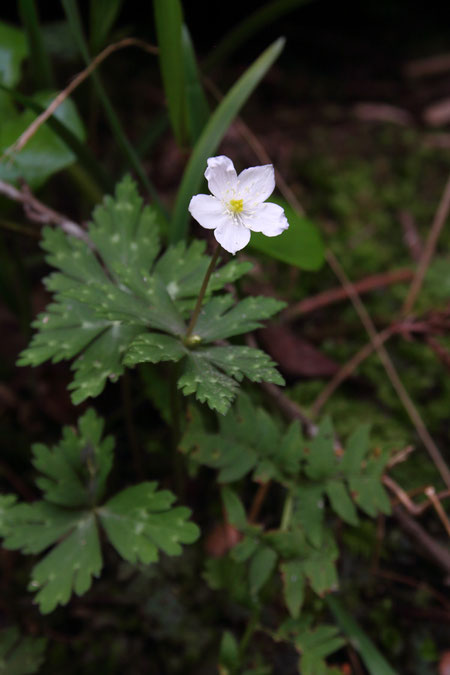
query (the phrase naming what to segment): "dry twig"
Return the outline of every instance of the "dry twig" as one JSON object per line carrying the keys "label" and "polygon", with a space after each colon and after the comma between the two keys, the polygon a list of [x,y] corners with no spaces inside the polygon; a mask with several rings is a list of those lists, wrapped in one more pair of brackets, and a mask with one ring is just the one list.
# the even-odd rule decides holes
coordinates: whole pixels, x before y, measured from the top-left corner
{"label": "dry twig", "polygon": [[1,159],[5,157],[21,151],[26,144],[37,131],[41,125],[45,123],[53,114],[56,110],[70,95],[100,64],[103,61],[114,52],[126,47],[135,46],[140,48],[152,54],[157,54],[158,50],[156,47],[136,38],[126,38],[118,42],[107,46],[101,53],[96,56],[88,66],[73,79],[65,89],[60,92],[50,104],[45,111],[40,114],[33,122],[21,135],[12,146],[5,150]]}
{"label": "dry twig", "polygon": [[0,193],[12,200],[21,203],[29,220],[39,223],[49,223],[57,225],[68,234],[76,237],[90,244],[90,241],[86,232],[80,226],[63,215],[52,209],[41,202],[32,194],[26,185],[20,190],[0,179]]}
{"label": "dry twig", "polygon": [[425,276],[435,250],[438,238],[445,223],[448,217],[450,209],[450,175],[446,183],[439,205],[435,214],[431,228],[420,260],[403,307],[403,314],[407,314],[411,313],[413,306],[422,286],[423,282]]}
{"label": "dry twig", "polygon": [[[288,321],[294,320],[298,317],[329,305],[335,303],[348,299],[348,294],[341,285],[340,287],[329,289],[312,297],[306,298],[292,305],[284,310],[280,316],[281,320]],[[369,276],[354,283],[355,290],[361,294],[387,286],[399,283],[403,283],[411,280],[414,274],[412,270],[405,268],[386,273]]]}

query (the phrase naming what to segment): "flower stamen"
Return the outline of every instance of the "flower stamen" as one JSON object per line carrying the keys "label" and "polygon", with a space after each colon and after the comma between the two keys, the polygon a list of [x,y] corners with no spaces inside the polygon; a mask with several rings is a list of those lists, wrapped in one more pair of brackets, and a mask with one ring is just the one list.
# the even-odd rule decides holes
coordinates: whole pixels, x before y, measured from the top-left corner
{"label": "flower stamen", "polygon": [[229,206],[230,210],[234,213],[241,213],[243,210],[243,199],[231,199],[229,202]]}

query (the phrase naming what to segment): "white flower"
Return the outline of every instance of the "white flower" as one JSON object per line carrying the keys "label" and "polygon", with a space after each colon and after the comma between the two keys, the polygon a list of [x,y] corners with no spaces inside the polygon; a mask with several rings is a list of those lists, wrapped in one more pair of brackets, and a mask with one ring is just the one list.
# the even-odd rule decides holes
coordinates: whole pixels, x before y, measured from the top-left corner
{"label": "white flower", "polygon": [[231,160],[225,156],[208,158],[205,176],[212,195],[200,194],[192,197],[189,206],[190,214],[205,228],[214,230],[214,236],[224,249],[233,254],[244,247],[249,243],[251,231],[260,232],[267,236],[272,237],[281,234],[289,225],[282,206],[272,203],[263,203],[272,193],[275,187],[274,165],[255,166],[244,170],[238,176]]}

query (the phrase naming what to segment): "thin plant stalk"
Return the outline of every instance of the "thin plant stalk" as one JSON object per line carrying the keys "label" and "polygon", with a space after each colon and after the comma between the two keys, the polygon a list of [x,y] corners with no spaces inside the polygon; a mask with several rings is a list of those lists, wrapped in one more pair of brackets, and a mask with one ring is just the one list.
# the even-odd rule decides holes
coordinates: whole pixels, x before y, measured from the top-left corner
{"label": "thin plant stalk", "polygon": [[189,342],[190,340],[201,310],[202,303],[206,292],[209,281],[217,263],[221,247],[217,245],[205,275],[193,313],[185,335],[185,342]]}

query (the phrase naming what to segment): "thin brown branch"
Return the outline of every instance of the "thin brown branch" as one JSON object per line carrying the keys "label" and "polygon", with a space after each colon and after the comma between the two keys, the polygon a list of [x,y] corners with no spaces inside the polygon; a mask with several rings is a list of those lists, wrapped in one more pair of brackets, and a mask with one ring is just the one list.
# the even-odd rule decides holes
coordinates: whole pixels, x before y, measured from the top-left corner
{"label": "thin brown branch", "polygon": [[424,247],[423,252],[413,279],[406,299],[402,310],[403,314],[410,314],[414,305],[416,299],[420,291],[427,271],[434,253],[439,236],[444,225],[448,217],[450,209],[450,176],[449,176],[442,194],[440,202],[436,211],[430,231]]}
{"label": "thin brown branch", "polygon": [[369,342],[352,357],[349,361],[345,363],[327,384],[318,396],[310,408],[312,417],[316,418],[320,411],[335,391],[347,378],[351,376],[364,360],[370,356],[375,350],[377,344],[381,344],[388,340],[391,336],[395,334],[396,329],[392,326],[379,333],[373,341]]}
{"label": "thin brown branch", "polygon": [[425,489],[425,493],[431,502],[447,533],[450,538],[450,523],[448,518],[443,508],[441,503],[436,494],[434,487],[430,486]]}
{"label": "thin brown branch", "polygon": [[248,521],[250,525],[256,523],[258,517],[262,506],[265,499],[271,483],[270,479],[268,482],[260,484],[256,493],[253,499],[249,512],[248,517]]}
{"label": "thin brown branch", "polygon": [[87,234],[80,226],[61,214],[42,203],[34,196],[26,186],[19,190],[10,184],[0,180],[0,193],[12,200],[21,203],[29,220],[39,223],[45,223],[58,225],[63,231],[84,241],[89,244],[90,242]]}
{"label": "thin brown branch", "polygon": [[406,585],[420,590],[424,590],[431,595],[436,598],[437,601],[441,603],[444,608],[450,611],[450,604],[447,598],[426,583],[389,570],[377,569],[372,572],[374,575]]}
{"label": "thin brown branch", "polygon": [[[311,297],[305,299],[289,307],[281,313],[280,318],[285,321],[291,321],[305,314],[335,303],[348,299],[348,295],[344,288],[342,286],[330,289]],[[386,273],[369,276],[354,283],[353,285],[356,291],[361,294],[387,286],[399,283],[403,283],[411,280],[415,273],[410,269],[405,268]]]}
{"label": "thin brown branch", "polygon": [[396,392],[422,441],[439,471],[446,485],[450,488],[450,471],[434,441],[430,435],[417,409],[404,386],[390,357],[379,338],[373,322],[359,296],[347,277],[342,267],[332,252],[327,250],[326,259],[346,290],[361,320]]}
{"label": "thin brown branch", "polygon": [[136,38],[126,38],[118,42],[107,46],[101,53],[97,55],[87,67],[77,75],[74,78],[65,89],[61,91],[49,105],[46,110],[42,112],[11,146],[4,151],[2,158],[21,151],[26,144],[37,131],[41,125],[45,123],[53,114],[56,110],[71,94],[100,64],[103,61],[114,52],[126,47],[135,46],[140,48],[152,54],[158,54],[158,48]]}
{"label": "thin brown branch", "polygon": [[434,540],[422,527],[417,521],[410,517],[406,511],[399,506],[394,508],[393,513],[403,529],[416,543],[415,551],[431,559],[436,563],[444,570],[446,574],[450,574],[450,551]]}

